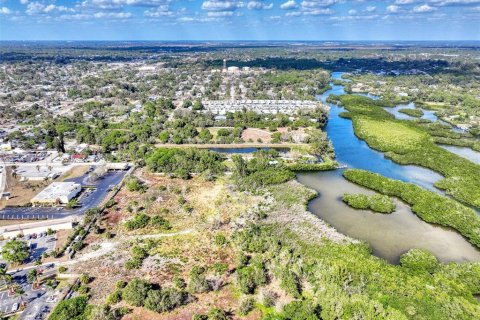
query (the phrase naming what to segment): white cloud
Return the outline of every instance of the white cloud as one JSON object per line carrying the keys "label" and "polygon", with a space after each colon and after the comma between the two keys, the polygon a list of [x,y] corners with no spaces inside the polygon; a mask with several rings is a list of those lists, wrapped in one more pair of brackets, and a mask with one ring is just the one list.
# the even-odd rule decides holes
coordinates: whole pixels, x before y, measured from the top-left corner
{"label": "white cloud", "polygon": [[26,0],[20,0],[20,3],[24,5],[28,3],[30,1]]}
{"label": "white cloud", "polygon": [[285,15],[288,17],[293,17],[302,15],[302,13],[298,11],[295,11],[291,12],[287,12]]}
{"label": "white cloud", "polygon": [[120,12],[117,13],[113,12],[99,12],[92,14],[83,13],[71,14],[61,15],[56,19],[69,21],[74,20],[82,20],[103,19],[127,19],[132,17],[132,13]]}
{"label": "white cloud", "polygon": [[329,15],[333,13],[334,12],[330,9],[329,8],[325,9],[317,9],[306,11],[302,11],[303,15],[315,15],[313,16],[320,15]]}
{"label": "white cloud", "polygon": [[429,3],[436,6],[467,6],[471,5],[480,4],[480,0],[430,0]]}
{"label": "white cloud", "polygon": [[209,17],[230,17],[234,15],[234,11],[210,11],[212,12],[208,12],[207,15]]}
{"label": "white cloud", "polygon": [[301,6],[305,8],[311,8],[326,7],[330,7],[340,1],[338,0],[312,0],[308,1],[303,1],[301,2]]}
{"label": "white cloud", "polygon": [[389,13],[398,13],[400,11],[400,7],[396,5],[389,5],[388,7],[387,5],[386,11]]}
{"label": "white cloud", "polygon": [[247,8],[250,10],[268,10],[273,8],[273,3],[267,4],[260,1],[251,1],[247,3]]}
{"label": "white cloud", "polygon": [[81,4],[82,7],[91,7],[105,9],[119,8],[125,6],[151,7],[161,6],[172,1],[170,0],[84,0]]}
{"label": "white cloud", "polygon": [[6,7],[0,7],[0,14],[4,14],[7,15],[11,13],[11,10]]}
{"label": "white cloud", "polygon": [[376,11],[376,7],[374,6],[367,6],[365,10],[367,12],[372,12]]}
{"label": "white cloud", "polygon": [[280,8],[286,10],[294,9],[298,7],[297,3],[293,0],[290,0],[280,5]]}
{"label": "white cloud", "polygon": [[432,7],[427,4],[423,4],[423,5],[416,6],[413,8],[413,12],[416,13],[424,13],[431,12],[436,10],[436,8]]}
{"label": "white cloud", "polygon": [[231,11],[235,10],[240,7],[243,6],[243,3],[239,3],[231,1],[210,0],[208,1],[204,1],[202,4],[202,9],[209,11]]}
{"label": "white cloud", "polygon": [[349,15],[355,15],[357,12],[358,11],[354,9],[350,9],[348,12]]}
{"label": "white cloud", "polygon": [[73,12],[74,10],[75,9],[64,7],[66,6],[57,6],[52,4],[48,5],[38,2],[30,2],[32,3],[28,3],[27,8],[25,12],[29,15],[43,14],[47,14],[53,12],[53,11],[62,12]]}
{"label": "white cloud", "polygon": [[395,3],[395,4],[399,5],[403,5],[412,4],[418,2],[418,0],[396,0]]}
{"label": "white cloud", "polygon": [[154,18],[163,17],[172,16],[175,14],[170,10],[170,6],[167,4],[163,4],[165,5],[161,5],[154,9],[150,9],[145,11],[144,14],[146,16]]}
{"label": "white cloud", "polygon": [[93,17],[98,19],[103,18],[123,19],[126,19],[132,17],[132,14],[128,12],[121,12],[117,13],[113,12],[98,12],[93,15]]}

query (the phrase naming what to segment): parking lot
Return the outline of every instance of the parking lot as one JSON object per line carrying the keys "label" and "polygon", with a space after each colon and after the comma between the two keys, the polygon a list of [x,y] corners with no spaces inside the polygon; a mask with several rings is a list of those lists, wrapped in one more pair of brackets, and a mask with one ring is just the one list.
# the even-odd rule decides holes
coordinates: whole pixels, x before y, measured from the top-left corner
{"label": "parking lot", "polygon": [[[6,290],[0,292],[0,312],[7,314],[17,312],[19,309],[22,301],[27,304],[25,309],[20,316],[19,319],[45,319],[52,306],[56,301],[56,297],[57,295],[53,292],[48,290],[45,286],[41,286],[39,289],[33,290],[32,284],[27,282],[27,274],[32,269],[26,269],[12,273],[12,280],[21,287],[24,293],[21,297],[14,294],[11,294]],[[54,275],[57,271],[51,267],[49,268],[42,268],[44,277]],[[53,300],[49,298],[53,295],[55,299]]]}
{"label": "parking lot", "polygon": [[[26,263],[30,263],[35,261],[41,258],[41,257],[44,252],[49,253],[53,251],[55,247],[56,241],[55,235],[37,234],[39,235],[35,235],[35,238],[25,235],[21,240],[25,241],[30,244],[30,255]],[[0,241],[0,249],[5,243],[9,240]],[[0,263],[7,263],[1,259],[0,259]]]}
{"label": "parking lot", "polygon": [[115,186],[119,184],[125,175],[127,171],[109,171],[100,179],[92,183],[87,183],[85,177],[86,176],[65,180],[79,183],[84,187],[92,187],[91,190],[82,194],[79,199],[81,206],[74,209],[69,209],[61,207],[40,207],[36,208],[28,207],[8,207],[0,211],[0,219],[9,220],[36,219],[55,219],[64,218],[68,216],[81,215],[89,209],[99,206],[103,200],[111,190],[111,186]]}
{"label": "parking lot", "polygon": [[[12,281],[21,287],[24,293],[21,297],[10,293],[6,290],[0,292],[0,312],[6,314],[12,313],[17,311],[23,301],[27,304],[26,308],[18,319],[44,319],[50,311],[52,305],[56,302],[57,298],[52,300],[51,297],[56,295],[43,286],[34,290],[31,283],[27,282],[27,275],[30,270],[35,269],[41,273],[42,277],[48,277],[56,274],[56,270],[53,263],[48,265],[39,267],[28,267],[22,270],[18,270],[12,273]],[[49,253],[53,251],[55,247],[56,241],[55,235],[47,235],[45,232],[40,234],[26,235],[21,240],[28,242],[31,248],[29,257],[25,263],[32,263],[41,258],[43,253]],[[7,241],[0,241],[0,247],[4,245]],[[0,263],[6,263],[1,258]]]}

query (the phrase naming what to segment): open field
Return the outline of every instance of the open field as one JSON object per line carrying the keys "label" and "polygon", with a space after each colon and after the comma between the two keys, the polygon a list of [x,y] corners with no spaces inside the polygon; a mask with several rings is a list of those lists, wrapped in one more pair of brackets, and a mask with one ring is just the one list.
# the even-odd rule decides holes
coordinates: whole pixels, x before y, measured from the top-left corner
{"label": "open field", "polygon": [[29,203],[31,199],[45,187],[47,186],[49,182],[41,181],[20,181],[20,177],[13,177],[11,173],[12,171],[11,167],[7,167],[7,187],[5,191],[10,192],[11,195],[9,200],[4,199],[0,200],[0,209],[3,209],[6,205],[15,206],[22,206]]}
{"label": "open field", "polygon": [[263,142],[266,143],[270,143],[271,141],[271,137],[272,133],[267,130],[254,128],[246,128],[242,133],[242,139],[245,141],[257,142],[259,139]]}
{"label": "open field", "polygon": [[55,181],[64,181],[68,179],[70,179],[77,178],[82,176],[88,171],[89,167],[88,165],[74,165],[72,168],[67,171],[61,176]]}

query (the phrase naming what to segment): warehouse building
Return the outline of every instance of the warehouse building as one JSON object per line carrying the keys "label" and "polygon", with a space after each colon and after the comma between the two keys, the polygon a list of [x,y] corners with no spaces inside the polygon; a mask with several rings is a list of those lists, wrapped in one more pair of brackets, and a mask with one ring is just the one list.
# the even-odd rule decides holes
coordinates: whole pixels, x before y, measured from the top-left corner
{"label": "warehouse building", "polygon": [[35,205],[40,206],[61,204],[65,204],[75,197],[80,193],[81,189],[81,185],[77,183],[71,182],[53,182],[33,198],[32,198],[31,202],[35,207]]}

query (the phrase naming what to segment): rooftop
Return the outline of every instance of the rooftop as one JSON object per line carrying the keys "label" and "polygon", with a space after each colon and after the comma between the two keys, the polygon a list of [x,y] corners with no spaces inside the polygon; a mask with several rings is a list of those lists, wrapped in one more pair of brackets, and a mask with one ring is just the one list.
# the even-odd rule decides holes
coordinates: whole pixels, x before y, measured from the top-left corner
{"label": "rooftop", "polygon": [[76,195],[80,191],[81,185],[77,183],[73,182],[53,182],[48,186],[44,189],[32,199],[32,202],[37,202],[60,199],[61,198],[70,198],[72,194]]}

